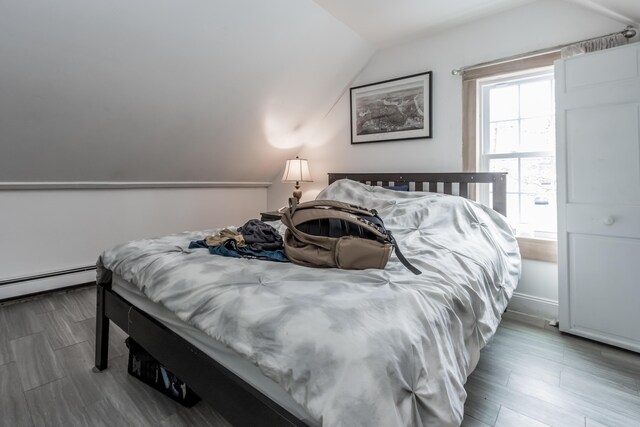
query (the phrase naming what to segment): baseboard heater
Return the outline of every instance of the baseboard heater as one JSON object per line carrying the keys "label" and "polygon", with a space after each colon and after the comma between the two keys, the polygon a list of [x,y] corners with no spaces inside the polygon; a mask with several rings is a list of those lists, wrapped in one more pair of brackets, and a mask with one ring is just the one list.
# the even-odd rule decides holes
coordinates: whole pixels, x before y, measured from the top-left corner
{"label": "baseboard heater", "polygon": [[86,266],[74,268],[70,269],[60,270],[32,275],[0,280],[0,286],[16,284],[17,283],[46,279],[54,277],[83,272],[95,270],[97,266],[93,265],[91,266]]}

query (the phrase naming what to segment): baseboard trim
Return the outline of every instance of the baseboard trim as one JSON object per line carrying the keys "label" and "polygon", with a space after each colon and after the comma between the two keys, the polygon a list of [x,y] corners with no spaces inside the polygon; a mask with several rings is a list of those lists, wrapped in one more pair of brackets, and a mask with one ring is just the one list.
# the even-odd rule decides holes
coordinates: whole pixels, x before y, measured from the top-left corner
{"label": "baseboard trim", "polygon": [[61,276],[88,271],[96,271],[96,265],[88,265],[90,266],[85,266],[62,270],[58,270],[44,273],[40,273],[28,276],[24,276],[5,279],[0,280],[0,286],[12,285],[13,284],[38,280],[52,278],[52,277]]}
{"label": "baseboard trim", "polygon": [[554,300],[540,297],[532,295],[515,292],[514,293],[508,305],[507,309],[532,316],[549,320],[558,319],[558,302]]}
{"label": "baseboard trim", "polygon": [[85,284],[91,282],[95,282],[96,276],[95,270],[74,272],[66,274],[38,278],[31,280],[24,280],[0,286],[0,301],[14,299],[59,289]]}

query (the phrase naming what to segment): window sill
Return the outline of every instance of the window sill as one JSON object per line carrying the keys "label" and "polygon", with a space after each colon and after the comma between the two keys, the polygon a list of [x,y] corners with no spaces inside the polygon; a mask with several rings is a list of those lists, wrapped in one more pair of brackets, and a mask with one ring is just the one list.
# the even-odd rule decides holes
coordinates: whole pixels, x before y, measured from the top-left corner
{"label": "window sill", "polygon": [[526,259],[535,260],[553,263],[557,263],[557,241],[555,240],[535,238],[525,237],[516,237],[520,248],[521,258]]}

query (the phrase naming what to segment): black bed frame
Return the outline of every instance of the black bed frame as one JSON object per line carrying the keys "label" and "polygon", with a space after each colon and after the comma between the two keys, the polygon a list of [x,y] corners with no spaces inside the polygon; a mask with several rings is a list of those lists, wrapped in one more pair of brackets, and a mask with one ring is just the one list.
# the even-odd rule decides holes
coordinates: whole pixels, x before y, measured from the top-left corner
{"label": "black bed frame", "polygon": [[[158,321],[114,292],[110,281],[97,284],[96,346],[95,351],[95,372],[104,371],[108,366],[109,327],[111,320],[157,359],[191,387],[198,395],[209,403],[234,426],[305,426],[309,424],[294,415]],[[493,208],[500,213],[506,214],[506,173],[438,173],[416,174],[329,174],[329,184],[339,179],[346,178],[375,185],[382,185],[411,183],[415,191],[423,190],[423,183],[429,183],[429,189],[434,191],[437,187],[431,183],[443,183],[445,193],[452,194],[452,183],[459,183],[459,196],[467,196],[467,183],[493,183]]]}
{"label": "black bed frame", "polygon": [[443,194],[453,194],[454,185],[459,186],[457,195],[466,198],[475,195],[475,184],[492,184],[493,198],[492,208],[506,217],[506,172],[463,172],[461,173],[334,173],[328,173],[329,184],[340,179],[348,179],[375,186],[382,186],[410,184],[410,191],[421,191],[438,192],[438,184],[442,184]]}

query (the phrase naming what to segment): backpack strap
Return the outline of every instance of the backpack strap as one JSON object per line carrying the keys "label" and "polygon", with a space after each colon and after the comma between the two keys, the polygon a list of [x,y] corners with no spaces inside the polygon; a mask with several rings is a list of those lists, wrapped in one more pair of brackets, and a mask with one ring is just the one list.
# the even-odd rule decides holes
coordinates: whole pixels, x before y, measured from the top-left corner
{"label": "backpack strap", "polygon": [[293,208],[294,210],[320,208],[335,208],[339,210],[355,214],[361,215],[372,216],[376,215],[377,217],[377,212],[373,210],[369,210],[361,207],[338,201],[332,200],[317,200],[300,203],[293,202],[290,198],[290,208]]}
{"label": "backpack strap", "polygon": [[396,255],[401,263],[415,275],[420,275],[422,272],[415,267],[404,257],[396,240],[391,231],[387,230],[387,235],[395,249]]}

